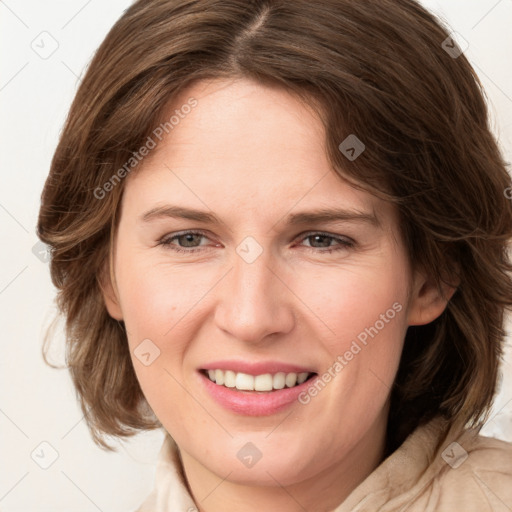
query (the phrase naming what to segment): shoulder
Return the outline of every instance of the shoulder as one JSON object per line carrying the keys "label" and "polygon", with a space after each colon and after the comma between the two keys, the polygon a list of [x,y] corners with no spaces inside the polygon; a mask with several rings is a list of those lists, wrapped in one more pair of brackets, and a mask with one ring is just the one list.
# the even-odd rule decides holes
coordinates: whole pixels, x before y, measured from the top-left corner
{"label": "shoulder", "polygon": [[487,511],[512,510],[512,444],[496,439],[482,436],[467,430],[454,441],[444,443],[439,454],[442,460],[441,469],[437,476],[435,484],[437,488],[439,503],[439,510],[462,510],[483,512]]}

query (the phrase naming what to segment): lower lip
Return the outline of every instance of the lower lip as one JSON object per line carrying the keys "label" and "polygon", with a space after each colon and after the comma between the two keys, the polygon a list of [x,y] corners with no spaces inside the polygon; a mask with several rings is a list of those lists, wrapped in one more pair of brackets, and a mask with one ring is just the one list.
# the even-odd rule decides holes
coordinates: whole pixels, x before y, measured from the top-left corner
{"label": "lower lip", "polygon": [[207,391],[215,401],[225,408],[239,414],[250,416],[267,416],[281,411],[298,401],[298,397],[300,393],[306,390],[317,377],[311,378],[305,382],[292,388],[285,388],[268,392],[246,391],[241,391],[234,388],[228,388],[222,385],[217,385],[202,373],[198,373]]}

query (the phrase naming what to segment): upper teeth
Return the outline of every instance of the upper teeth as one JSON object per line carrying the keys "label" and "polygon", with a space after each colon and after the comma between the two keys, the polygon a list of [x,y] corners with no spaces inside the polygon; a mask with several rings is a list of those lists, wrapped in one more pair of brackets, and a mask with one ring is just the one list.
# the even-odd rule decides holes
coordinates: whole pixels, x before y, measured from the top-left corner
{"label": "upper teeth", "polygon": [[239,390],[254,391],[269,391],[282,389],[285,387],[292,387],[296,385],[305,382],[309,375],[309,372],[297,373],[289,373],[279,372],[273,375],[269,373],[255,376],[243,373],[238,373],[228,370],[226,371],[218,369],[213,370],[208,370],[208,375],[211,381],[219,385],[223,385],[230,388],[235,388]]}

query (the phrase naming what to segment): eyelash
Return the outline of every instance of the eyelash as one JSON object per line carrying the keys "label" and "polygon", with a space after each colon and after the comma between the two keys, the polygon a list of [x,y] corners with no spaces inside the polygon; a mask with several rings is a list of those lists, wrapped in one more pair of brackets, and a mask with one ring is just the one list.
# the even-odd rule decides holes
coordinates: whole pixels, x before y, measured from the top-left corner
{"label": "eyelash", "polygon": [[[316,253],[331,253],[347,249],[355,248],[356,244],[353,240],[332,235],[328,233],[314,231],[303,234],[301,240],[303,240],[315,236],[320,236],[330,238],[337,241],[340,244],[334,248],[318,248],[303,246],[307,249]],[[185,249],[170,243],[174,240],[187,235],[199,235],[208,238],[206,234],[200,231],[185,231],[171,235],[173,236],[166,235],[158,241],[158,245],[161,245],[174,251],[180,253],[194,253],[202,250],[202,246]]]}

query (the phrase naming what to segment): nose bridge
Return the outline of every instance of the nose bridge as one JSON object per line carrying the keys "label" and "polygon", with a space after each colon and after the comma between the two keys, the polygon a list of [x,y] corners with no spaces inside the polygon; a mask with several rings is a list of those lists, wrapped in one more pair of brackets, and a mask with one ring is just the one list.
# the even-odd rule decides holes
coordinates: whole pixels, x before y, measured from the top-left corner
{"label": "nose bridge", "polygon": [[[234,291],[238,296],[239,304],[251,303],[251,301],[259,301],[263,298],[267,299],[270,294],[270,289],[275,286],[275,275],[270,271],[271,258],[268,251],[257,256],[254,261],[246,259],[238,253],[238,257],[235,259],[232,279]],[[271,300],[265,300],[264,303],[270,305]]]}
{"label": "nose bridge", "polygon": [[222,287],[216,315],[217,325],[239,340],[256,342],[263,339],[269,334],[288,332],[293,326],[293,316],[289,294],[281,280],[276,277],[274,268],[276,264],[269,249],[265,249],[253,239],[249,237],[239,244],[233,257],[233,268]]}

